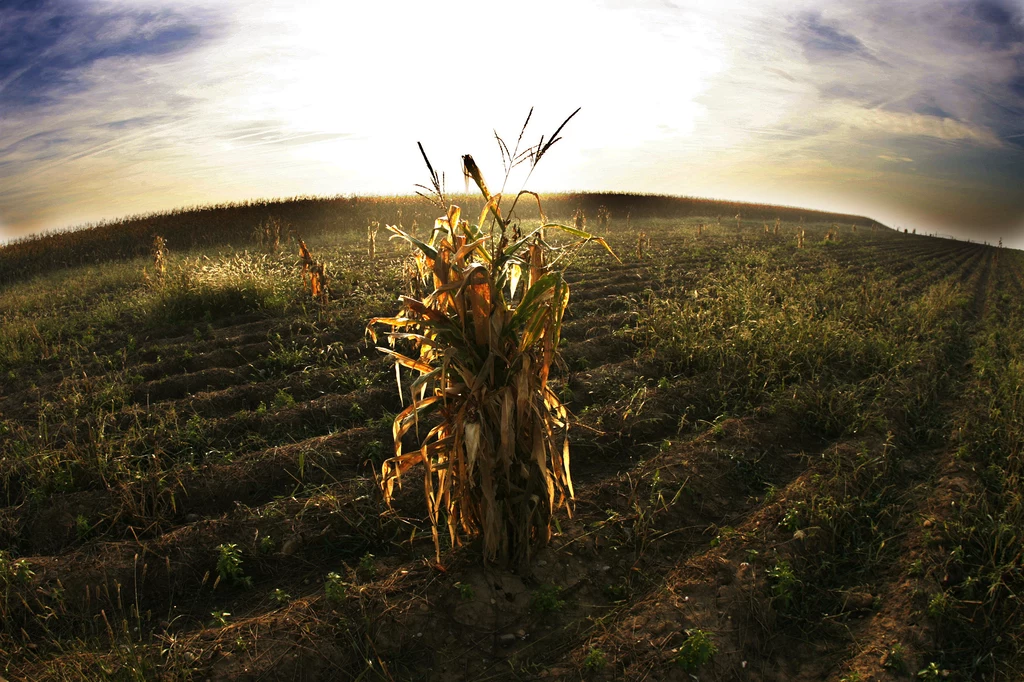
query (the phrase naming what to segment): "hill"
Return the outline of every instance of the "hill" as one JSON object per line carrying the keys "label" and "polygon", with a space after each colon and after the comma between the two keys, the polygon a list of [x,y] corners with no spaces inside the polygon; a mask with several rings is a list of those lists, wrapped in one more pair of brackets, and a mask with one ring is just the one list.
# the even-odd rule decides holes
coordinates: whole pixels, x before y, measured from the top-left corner
{"label": "hill", "polygon": [[[435,210],[421,196],[396,197],[302,197],[190,208],[122,219],[29,237],[0,247],[0,285],[50,271],[80,265],[121,261],[146,255],[156,234],[166,239],[171,249],[181,251],[222,246],[244,247],[255,242],[258,226],[270,218],[277,218],[308,239],[345,230],[361,231],[371,221],[392,222],[432,224]],[[867,218],[781,206],[762,205],[694,198],[617,193],[547,194],[544,199],[545,211],[566,220],[578,207],[593,216],[601,205],[623,221],[628,214],[634,219],[648,218],[719,217],[727,221],[740,212],[746,219],[774,221],[777,217],[786,220],[830,221],[867,226],[877,224]],[[483,208],[479,195],[457,196],[456,201],[473,216]],[[518,211],[526,218],[537,218],[536,206],[522,205]]]}

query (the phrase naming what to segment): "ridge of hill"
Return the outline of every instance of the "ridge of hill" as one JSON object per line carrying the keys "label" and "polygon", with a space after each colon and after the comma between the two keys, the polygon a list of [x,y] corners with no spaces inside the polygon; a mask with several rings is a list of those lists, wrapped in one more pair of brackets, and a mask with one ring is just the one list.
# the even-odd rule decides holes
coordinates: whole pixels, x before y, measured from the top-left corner
{"label": "ridge of hill", "polygon": [[[145,215],[134,215],[115,220],[30,236],[0,246],[0,286],[62,268],[126,260],[148,254],[156,234],[166,238],[170,249],[178,251],[224,246],[244,247],[252,244],[259,224],[272,216],[291,226],[305,239],[337,230],[361,229],[371,221],[431,224],[438,211],[420,196],[295,197],[183,208]],[[864,226],[882,225],[866,217],[792,207],[677,196],[623,193],[560,193],[542,195],[546,214],[567,219],[579,206],[590,217],[603,205],[618,219],[662,218],[719,217],[728,223],[738,212],[746,219],[795,221],[801,219],[819,222],[831,221]],[[472,213],[482,209],[483,203],[478,195],[455,195],[455,201]],[[524,219],[537,217],[537,207],[524,201],[516,210]]]}

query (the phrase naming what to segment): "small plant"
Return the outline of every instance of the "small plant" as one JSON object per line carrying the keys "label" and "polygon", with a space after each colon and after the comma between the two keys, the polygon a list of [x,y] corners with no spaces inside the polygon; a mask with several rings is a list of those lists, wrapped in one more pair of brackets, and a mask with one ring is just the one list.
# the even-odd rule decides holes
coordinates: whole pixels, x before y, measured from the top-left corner
{"label": "small plant", "polygon": [[454,586],[458,589],[461,600],[472,600],[474,596],[474,590],[472,586],[468,584],[457,582]]}
{"label": "small plant", "polygon": [[34,574],[30,567],[29,563],[23,559],[12,559],[6,551],[0,549],[0,586],[5,587],[18,584],[24,584],[30,581]]}
{"label": "small plant", "polygon": [[772,602],[784,610],[792,606],[795,599],[795,591],[800,583],[788,561],[780,561],[773,567],[767,570],[767,574],[771,583]]}
{"label": "small plant", "polygon": [[74,525],[75,523],[75,533],[78,540],[85,540],[91,532],[92,528],[87,518],[82,514],[78,514],[75,518]]}
{"label": "small plant", "polygon": [[233,543],[228,543],[217,546],[218,553],[217,570],[219,580],[245,587],[251,587],[253,578],[244,576],[242,568],[242,555],[238,545]]}
{"label": "small plant", "polygon": [[935,661],[929,663],[927,667],[917,672],[917,677],[924,679],[939,679],[944,677],[948,674],[943,671]]}
{"label": "small plant", "polygon": [[552,585],[543,585],[534,591],[531,601],[531,608],[534,612],[541,613],[550,613],[562,610],[565,606],[566,602],[561,598],[562,588]]}
{"label": "small plant", "polygon": [[368,462],[377,467],[388,457],[388,450],[382,441],[378,440],[372,440],[364,446],[362,457],[364,462]]}
{"label": "small plant", "polygon": [[272,597],[275,602],[280,605],[284,605],[290,602],[292,598],[290,594],[286,593],[283,589],[277,588],[272,592]]}
{"label": "small plant", "polygon": [[294,406],[296,402],[295,400],[288,391],[282,388],[277,391],[273,400],[273,407],[277,410],[282,410]]}
{"label": "small plant", "polygon": [[595,671],[603,669],[607,664],[607,655],[599,648],[595,647],[591,647],[583,661],[583,668],[588,671]]}
{"label": "small plant", "polygon": [[709,543],[709,548],[716,548],[720,546],[722,542],[737,535],[736,529],[726,526],[719,529],[718,533],[713,537]]}
{"label": "small plant", "polygon": [[332,572],[327,574],[325,581],[325,594],[328,601],[336,603],[341,603],[345,598],[347,594],[347,586],[340,575],[336,572]]}
{"label": "small plant", "polygon": [[263,536],[259,542],[258,548],[260,553],[265,555],[273,553],[276,548],[276,544],[272,537],[268,536]]}
{"label": "small plant", "polygon": [[219,627],[227,627],[228,623],[228,619],[233,614],[225,611],[217,610],[210,613],[212,619],[214,624]]}
{"label": "small plant", "polygon": [[805,524],[804,517],[807,504],[802,501],[798,501],[788,508],[780,522],[780,526],[786,530],[793,531],[800,529]]}
{"label": "small plant", "polygon": [[686,631],[687,637],[681,645],[674,661],[686,672],[692,674],[697,672],[711,661],[718,651],[717,647],[710,633],[700,629],[691,629]]}
{"label": "small plant", "polygon": [[614,602],[620,602],[626,600],[629,596],[630,592],[628,584],[624,582],[617,583],[609,583],[602,588],[602,591],[607,598]]}
{"label": "small plant", "polygon": [[375,563],[375,558],[373,554],[366,552],[361,558],[358,566],[358,570],[360,574],[369,579],[371,579],[376,575],[377,571]]}
{"label": "small plant", "polygon": [[885,653],[882,659],[882,666],[888,670],[901,675],[906,674],[907,670],[907,666],[905,650],[901,643],[896,643]]}
{"label": "small plant", "polygon": [[949,598],[945,592],[938,592],[932,596],[927,607],[927,613],[929,617],[937,620],[947,615],[952,609],[951,603]]}

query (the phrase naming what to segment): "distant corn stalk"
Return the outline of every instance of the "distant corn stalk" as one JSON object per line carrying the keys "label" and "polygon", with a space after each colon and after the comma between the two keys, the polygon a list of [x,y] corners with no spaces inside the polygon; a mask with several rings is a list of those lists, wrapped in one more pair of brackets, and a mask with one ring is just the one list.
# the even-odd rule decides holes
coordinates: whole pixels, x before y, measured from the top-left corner
{"label": "distant corn stalk", "polygon": [[705,225],[702,223],[697,225],[697,230],[696,235],[698,238],[702,236]]}
{"label": "distant corn stalk", "polygon": [[605,205],[600,205],[596,214],[596,218],[598,226],[603,229],[609,226],[611,219],[611,215],[609,210]]}
{"label": "distant corn stalk", "polygon": [[763,223],[764,231],[765,236],[768,236],[770,233],[770,229],[768,223]]}
{"label": "distant corn stalk", "polygon": [[775,221],[773,235],[778,236],[780,229],[781,224],[781,220],[778,216]]}
{"label": "distant corn stalk", "polygon": [[851,229],[853,233],[856,233],[857,231],[857,226],[854,222],[854,224],[851,224]]}
{"label": "distant corn stalk", "polygon": [[804,228],[797,229],[797,248],[800,249],[804,248],[805,232]]}
{"label": "distant corn stalk", "polygon": [[643,260],[646,252],[650,252],[651,243],[651,239],[645,231],[641,231],[638,236],[636,247],[636,255],[639,260]]}
{"label": "distant corn stalk", "polygon": [[375,260],[376,250],[376,239],[380,228],[380,224],[377,220],[372,220],[367,227],[368,253],[370,261]]}
{"label": "distant corn stalk", "polygon": [[582,207],[578,207],[575,211],[572,217],[575,229],[580,230],[586,230],[586,218],[585,213]]}
{"label": "distant corn stalk", "polygon": [[825,242],[832,242],[836,241],[837,236],[838,232],[838,225],[832,224],[830,230],[826,233],[825,238]]}
{"label": "distant corn stalk", "polygon": [[258,247],[272,253],[278,253],[283,236],[286,236],[286,227],[283,222],[274,216],[270,216],[259,224],[255,231],[255,236]]}
{"label": "distant corn stalk", "polygon": [[163,237],[155,234],[152,246],[152,253],[154,273],[161,282],[166,274],[167,264],[167,250],[166,243]]}
{"label": "distant corn stalk", "polygon": [[[407,470],[422,464],[427,504],[437,555],[440,561],[439,528],[446,527],[453,546],[472,534],[481,536],[485,561],[518,566],[528,561],[535,548],[548,542],[552,515],[574,497],[569,463],[568,414],[547,380],[557,352],[570,289],[554,263],[563,263],[587,242],[596,241],[612,252],[605,241],[573,227],[541,221],[541,225],[511,240],[511,223],[500,210],[501,194],[491,194],[478,168],[463,162],[486,201],[476,225],[463,220],[460,208],[446,201],[438,176],[424,154],[439,203],[447,204],[446,214],[435,221],[434,230],[426,242],[390,225],[387,229],[416,248],[416,275],[426,295],[419,299],[404,295],[398,316],[371,319],[367,330],[376,342],[378,326],[388,326],[390,346],[379,348],[401,366],[419,374],[409,387],[410,404],[393,420],[395,454],[382,465],[380,485],[388,505]],[[575,241],[556,248],[541,238],[543,228],[565,232]],[[426,430],[415,450],[405,451],[402,439],[412,431]],[[396,344],[406,344],[409,350],[395,351]]]}
{"label": "distant corn stalk", "polygon": [[329,283],[324,264],[314,260],[304,241],[299,239],[299,248],[300,263],[302,267],[302,275],[304,286],[310,293],[313,300],[318,303],[323,304],[328,302],[330,295]]}

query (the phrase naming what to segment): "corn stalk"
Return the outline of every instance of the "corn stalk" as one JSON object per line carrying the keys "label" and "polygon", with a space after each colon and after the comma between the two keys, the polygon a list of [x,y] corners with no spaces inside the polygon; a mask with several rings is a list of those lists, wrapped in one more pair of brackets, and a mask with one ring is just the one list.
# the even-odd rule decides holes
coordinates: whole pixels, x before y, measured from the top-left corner
{"label": "corn stalk", "polygon": [[304,241],[299,239],[299,253],[304,287],[309,290],[312,298],[316,303],[325,304],[329,300],[330,294],[329,286],[324,264],[314,260]]}
{"label": "corn stalk", "polygon": [[[371,261],[375,260],[376,250],[376,240],[380,225],[379,221],[374,220],[369,223],[367,228],[368,252],[369,260]],[[399,228],[400,226],[400,220],[399,222]]]}
{"label": "corn stalk", "polygon": [[152,251],[154,271],[161,282],[166,274],[167,249],[166,242],[162,236],[156,235],[153,240]]}
{"label": "corn stalk", "polygon": [[[410,404],[393,420],[394,456],[383,463],[379,481],[385,502],[390,505],[408,470],[420,465],[438,562],[440,558],[440,529],[445,528],[453,546],[479,534],[486,563],[521,566],[528,562],[533,551],[550,539],[552,514],[563,507],[569,514],[574,493],[570,470],[568,412],[547,382],[558,348],[570,290],[559,268],[587,242],[596,241],[612,253],[605,240],[569,226],[544,221],[523,235],[501,211],[501,194],[491,194],[471,156],[465,156],[464,167],[487,201],[475,225],[462,219],[460,207],[449,203],[427,242],[391,225],[392,239],[401,239],[415,247],[416,275],[424,297],[402,296],[399,315],[372,319],[366,329],[377,342],[376,326],[388,326],[389,347],[378,348],[395,360],[401,395],[400,367],[408,368],[418,375],[408,388]],[[543,240],[544,229],[561,231],[572,239],[560,248]],[[445,201],[440,182],[424,152],[438,198]],[[407,450],[404,442],[414,436],[417,446]]]}

